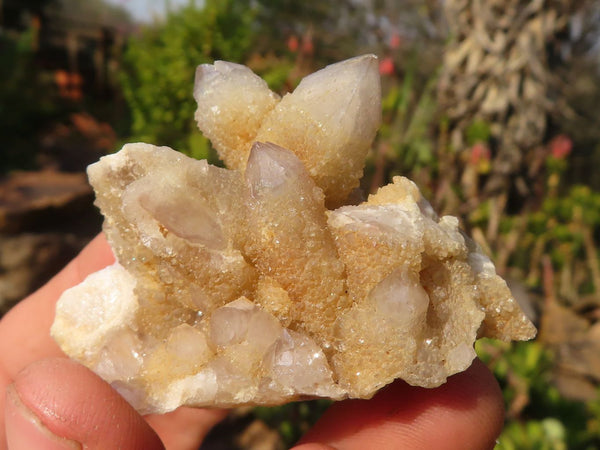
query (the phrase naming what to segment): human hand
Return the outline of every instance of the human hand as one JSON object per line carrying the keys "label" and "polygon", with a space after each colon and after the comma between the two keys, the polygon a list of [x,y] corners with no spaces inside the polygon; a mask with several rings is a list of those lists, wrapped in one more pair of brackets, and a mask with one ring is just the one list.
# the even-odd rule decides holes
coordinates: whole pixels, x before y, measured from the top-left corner
{"label": "human hand", "polygon": [[[114,258],[104,236],[100,234],[62,271],[43,287],[16,306],[0,322],[0,450],[110,449],[197,449],[208,431],[226,415],[227,411],[182,407],[168,414],[141,416],[106,383],[88,369],[68,359],[51,338],[49,332],[54,316],[55,303],[64,290],[79,283],[88,275],[113,262]],[[503,424],[504,411],[500,389],[492,373],[477,359],[468,370],[449,379],[447,383],[435,389],[412,387],[399,380],[384,388],[372,400],[348,400],[335,403],[299,443],[296,449],[483,449],[492,448]]]}

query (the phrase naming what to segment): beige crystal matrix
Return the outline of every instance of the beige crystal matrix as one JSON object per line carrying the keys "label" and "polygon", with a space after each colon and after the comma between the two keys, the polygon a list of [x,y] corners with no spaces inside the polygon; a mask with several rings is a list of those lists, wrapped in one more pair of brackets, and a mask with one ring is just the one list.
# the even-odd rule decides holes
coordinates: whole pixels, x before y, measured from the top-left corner
{"label": "beige crystal matrix", "polygon": [[380,122],[381,100],[376,57],[368,54],[329,66],[305,78],[294,92],[281,98],[269,90],[266,83],[244,66],[221,61],[198,67],[194,96],[199,104],[195,119],[229,168],[219,168],[164,147],[132,143],[88,168],[88,174],[105,220],[104,227],[118,262],[92,275],[81,284],[65,292],[58,303],[52,335],[67,354],[94,370],[143,413],[171,411],[181,405],[227,407],[248,404],[273,405],[304,398],[367,398],[398,377],[416,386],[434,387],[444,383],[448,376],[467,369],[476,355],[472,346],[478,337],[525,340],[535,336],[535,329],[520,309],[488,257],[459,230],[456,217],[438,217],[411,181],[400,176],[359,205],[347,204],[362,175],[365,158]]}

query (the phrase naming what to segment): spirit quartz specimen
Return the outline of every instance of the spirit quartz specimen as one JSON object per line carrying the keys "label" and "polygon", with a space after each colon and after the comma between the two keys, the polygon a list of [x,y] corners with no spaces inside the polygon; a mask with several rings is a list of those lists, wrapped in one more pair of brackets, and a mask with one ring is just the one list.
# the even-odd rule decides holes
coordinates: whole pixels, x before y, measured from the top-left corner
{"label": "spirit quartz specimen", "polygon": [[248,404],[274,405],[303,398],[367,398],[398,377],[416,386],[433,387],[443,384],[448,376],[468,368],[475,356],[473,344],[478,337],[525,340],[533,337],[536,330],[520,309],[488,257],[459,230],[456,217],[438,217],[413,183],[401,176],[357,206],[347,200],[358,185],[368,151],[380,122],[381,100],[376,57],[368,54],[329,66],[305,78],[293,92],[281,98],[269,90],[265,82],[246,67],[222,61],[198,67],[194,95],[198,103],[196,119],[201,130],[212,142],[229,169],[194,160],[168,148],[134,143],[88,167],[88,174],[105,220],[104,229],[118,262],[92,275],[81,284],[65,292],[58,303],[52,335],[67,354],[92,369],[112,385],[142,413],[171,411],[181,405],[227,407]]}

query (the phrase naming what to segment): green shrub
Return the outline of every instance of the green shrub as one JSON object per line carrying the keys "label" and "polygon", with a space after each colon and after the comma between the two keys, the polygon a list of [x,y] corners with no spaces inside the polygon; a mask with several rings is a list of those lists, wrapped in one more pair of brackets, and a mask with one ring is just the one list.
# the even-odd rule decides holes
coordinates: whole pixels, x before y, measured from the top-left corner
{"label": "green shrub", "polygon": [[490,367],[500,384],[508,413],[507,421],[496,448],[500,450],[529,450],[596,449],[600,443],[600,431],[598,425],[600,418],[600,394],[595,401],[585,403],[565,399],[552,384],[552,376],[553,354],[539,342],[533,341],[525,342],[505,343],[482,338],[476,345],[477,355]]}
{"label": "green shrub", "polygon": [[197,158],[206,158],[210,156],[210,145],[197,129],[193,118],[196,107],[192,94],[196,67],[203,63],[211,63],[217,59],[242,62],[252,47],[254,33],[253,22],[253,10],[248,1],[222,0],[206,0],[202,8],[196,6],[193,1],[181,9],[168,14],[165,22],[144,29],[138,37],[132,38],[124,56],[124,68],[120,80],[132,117],[132,139],[152,143],[156,145],[167,145]]}

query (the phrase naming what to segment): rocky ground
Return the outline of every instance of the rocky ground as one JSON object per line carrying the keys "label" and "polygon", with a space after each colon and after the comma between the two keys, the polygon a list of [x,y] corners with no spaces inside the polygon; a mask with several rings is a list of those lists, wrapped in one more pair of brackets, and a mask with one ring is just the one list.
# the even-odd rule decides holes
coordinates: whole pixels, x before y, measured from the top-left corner
{"label": "rocky ground", "polygon": [[10,307],[44,283],[65,265],[101,228],[101,218],[93,204],[93,194],[84,173],[69,173],[48,170],[36,172],[15,172],[0,181],[0,314],[4,314]]}

